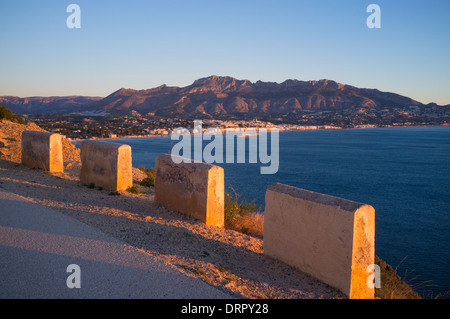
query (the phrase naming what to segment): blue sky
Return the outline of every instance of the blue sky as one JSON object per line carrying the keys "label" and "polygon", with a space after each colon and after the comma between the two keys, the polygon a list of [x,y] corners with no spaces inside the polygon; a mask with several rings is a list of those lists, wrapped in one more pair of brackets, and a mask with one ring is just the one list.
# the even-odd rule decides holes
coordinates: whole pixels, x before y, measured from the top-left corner
{"label": "blue sky", "polygon": [[[33,96],[78,95],[105,96],[120,88],[146,89],[161,85],[186,86],[199,78],[214,75],[230,76],[241,79],[281,82],[287,79],[309,80],[330,79],[341,83],[393,92],[408,96],[424,103],[450,104],[450,0],[413,1],[349,0],[239,0],[218,1],[214,0],[153,0],[102,1],[96,0],[46,1],[0,0],[0,75],[0,95]],[[81,7],[81,29],[68,29],[66,7],[73,2]],[[368,29],[366,7],[373,2],[381,7],[381,29]]]}

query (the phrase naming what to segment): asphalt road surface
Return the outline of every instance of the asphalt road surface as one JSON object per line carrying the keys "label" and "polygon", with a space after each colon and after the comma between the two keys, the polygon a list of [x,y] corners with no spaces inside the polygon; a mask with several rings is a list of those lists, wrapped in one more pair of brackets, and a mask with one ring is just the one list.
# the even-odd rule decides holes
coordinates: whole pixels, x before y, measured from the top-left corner
{"label": "asphalt road surface", "polygon": [[0,189],[0,298],[5,299],[186,299],[228,299],[230,296],[198,279],[184,275],[173,266],[155,257],[149,255],[129,245],[103,233],[73,218]]}

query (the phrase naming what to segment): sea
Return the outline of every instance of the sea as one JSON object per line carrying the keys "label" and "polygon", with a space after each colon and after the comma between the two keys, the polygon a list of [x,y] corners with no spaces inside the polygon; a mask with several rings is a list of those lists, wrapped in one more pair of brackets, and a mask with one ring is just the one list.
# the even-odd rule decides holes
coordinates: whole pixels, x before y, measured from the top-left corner
{"label": "sea", "polygon": [[[450,290],[450,234],[450,127],[390,127],[385,128],[291,131],[279,132],[279,165],[277,173],[269,175],[261,174],[261,167],[269,164],[257,163],[215,163],[224,168],[226,189],[239,195],[241,200],[252,201],[264,211],[264,203],[267,186],[273,183],[280,183],[371,205],[375,208],[375,253],[394,268],[400,276],[425,298],[449,298]],[[162,153],[169,153],[174,144],[170,136],[121,139],[112,141],[132,146],[133,167],[154,167],[156,157]],[[249,140],[247,136],[247,153]]]}

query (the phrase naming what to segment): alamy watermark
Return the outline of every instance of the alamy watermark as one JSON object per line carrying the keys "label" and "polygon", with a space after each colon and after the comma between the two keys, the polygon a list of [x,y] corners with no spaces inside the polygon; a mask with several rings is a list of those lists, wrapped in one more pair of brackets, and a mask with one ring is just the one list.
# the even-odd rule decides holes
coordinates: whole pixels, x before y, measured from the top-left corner
{"label": "alamy watermark", "polygon": [[369,275],[366,282],[368,288],[372,289],[375,288],[381,288],[381,269],[379,265],[375,264],[372,264],[367,267],[366,272],[370,274]]}
{"label": "alamy watermark", "polygon": [[[375,264],[370,264],[365,271],[369,274],[366,281],[366,284],[369,289],[377,288],[381,288],[381,270],[379,265]],[[81,269],[79,265],[75,264],[72,264],[67,267],[66,272],[71,273],[66,280],[66,284],[68,288],[72,289],[77,288],[81,288]]]}
{"label": "alamy watermark", "polygon": [[[71,14],[67,17],[66,24],[69,29],[77,29],[81,28],[81,7],[77,4],[71,4],[66,7],[66,12]],[[381,28],[381,7],[377,4],[371,4],[367,6],[366,12],[371,14],[367,17],[366,24],[368,28],[372,29],[376,28],[377,29]]]}
{"label": "alamy watermark", "polygon": [[67,287],[71,289],[76,288],[81,288],[81,269],[79,265],[75,264],[72,264],[67,267],[66,271],[67,273],[71,273],[68,277],[66,281],[66,283]]}
{"label": "alamy watermark", "polygon": [[[170,139],[180,141],[172,147],[171,152],[172,162],[177,163],[203,162],[211,164],[230,163],[241,163],[247,163],[246,153],[246,140],[248,137],[248,163],[255,164],[259,162],[265,165],[260,168],[260,174],[277,174],[279,167],[279,128],[271,128],[270,131],[266,128],[224,128],[225,138],[222,130],[218,128],[209,128],[203,131],[202,120],[195,120],[193,129],[182,128],[178,128],[173,131]],[[270,151],[269,153],[268,137],[270,133]],[[203,147],[203,141],[210,141],[210,142]],[[224,141],[226,151],[224,156]],[[235,154],[235,144],[237,149]]]}
{"label": "alamy watermark", "polygon": [[81,28],[81,9],[79,5],[75,4],[71,4],[67,7],[66,12],[71,13],[67,18],[66,20],[66,24],[69,29],[77,28],[77,29]]}
{"label": "alamy watermark", "polygon": [[381,9],[379,5],[375,4],[371,4],[366,8],[367,13],[371,13],[368,17],[366,21],[366,24],[368,28],[372,29],[376,28],[377,29],[381,28]]}

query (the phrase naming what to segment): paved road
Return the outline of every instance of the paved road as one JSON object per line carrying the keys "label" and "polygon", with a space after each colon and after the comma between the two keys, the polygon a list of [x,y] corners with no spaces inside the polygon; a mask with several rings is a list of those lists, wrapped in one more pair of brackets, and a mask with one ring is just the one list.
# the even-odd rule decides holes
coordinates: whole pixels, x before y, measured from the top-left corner
{"label": "paved road", "polygon": [[[20,196],[0,190],[0,298],[45,298],[60,299],[83,298],[94,299],[98,298],[107,299],[145,298],[150,299],[228,299],[229,296],[198,279],[185,276],[174,267],[164,262],[57,211],[48,208],[26,200]],[[75,268],[68,268],[70,264],[79,266],[79,271]],[[71,288],[67,287],[80,283],[80,288]]]}

